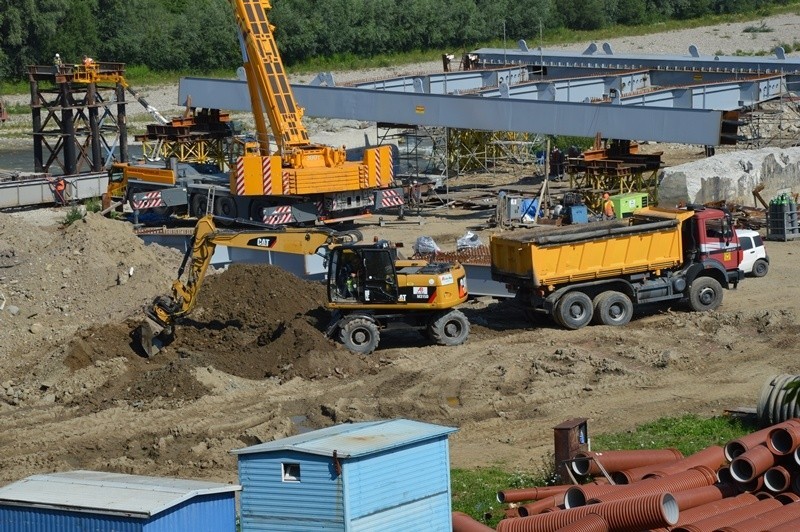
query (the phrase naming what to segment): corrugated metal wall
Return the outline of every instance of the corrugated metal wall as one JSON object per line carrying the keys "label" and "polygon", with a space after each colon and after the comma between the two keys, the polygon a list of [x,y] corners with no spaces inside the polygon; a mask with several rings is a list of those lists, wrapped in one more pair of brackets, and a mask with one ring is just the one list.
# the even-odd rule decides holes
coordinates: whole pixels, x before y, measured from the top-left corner
{"label": "corrugated metal wall", "polygon": [[143,527],[143,532],[170,532],[181,531],[204,532],[236,532],[235,492],[226,493],[197,496],[155,516]]}
{"label": "corrugated metal wall", "polygon": [[[391,511],[403,515],[402,511],[395,510],[398,506],[449,493],[450,482],[448,444],[447,435],[424,443],[385,451],[356,460],[344,462],[345,495],[348,520],[353,521],[364,516],[371,516],[382,511]],[[433,520],[439,520],[449,527],[451,522],[449,496],[443,505],[425,518],[431,529],[439,529],[439,524]],[[402,524],[395,521],[395,526]]]}
{"label": "corrugated metal wall", "polygon": [[450,498],[448,492],[417,501],[404,504],[394,508],[383,510],[374,514],[355,519],[349,521],[348,532],[395,532],[400,530],[409,532],[413,531],[428,532],[450,532],[452,528],[450,509]]}
{"label": "corrugated metal wall", "polygon": [[75,532],[98,531],[131,532],[142,532],[144,521],[121,517],[86,513],[68,512],[19,506],[12,506],[0,505],[0,530],[4,532]]}
{"label": "corrugated metal wall", "polygon": [[5,532],[171,532],[179,531],[206,532],[236,532],[235,493],[226,493],[195,497],[148,520],[83,512],[75,512],[20,506],[0,505],[0,531]]}
{"label": "corrugated metal wall", "polygon": [[[344,530],[344,515],[341,476],[336,477],[331,458],[289,451],[278,451],[265,454],[260,453],[240,455],[238,459],[239,478],[243,488],[241,496],[241,532],[269,530],[273,531]],[[282,482],[282,463],[300,463],[301,482]]]}

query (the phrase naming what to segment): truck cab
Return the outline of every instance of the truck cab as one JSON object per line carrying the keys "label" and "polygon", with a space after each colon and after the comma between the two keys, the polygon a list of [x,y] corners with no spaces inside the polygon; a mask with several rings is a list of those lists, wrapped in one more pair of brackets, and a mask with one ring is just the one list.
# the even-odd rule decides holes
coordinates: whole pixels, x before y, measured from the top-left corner
{"label": "truck cab", "polygon": [[737,234],[733,226],[732,218],[729,213],[715,209],[696,208],[693,221],[696,226],[698,258],[702,261],[707,260],[718,261],[729,274],[729,281],[736,285],[739,280],[737,272],[742,259],[742,252]]}

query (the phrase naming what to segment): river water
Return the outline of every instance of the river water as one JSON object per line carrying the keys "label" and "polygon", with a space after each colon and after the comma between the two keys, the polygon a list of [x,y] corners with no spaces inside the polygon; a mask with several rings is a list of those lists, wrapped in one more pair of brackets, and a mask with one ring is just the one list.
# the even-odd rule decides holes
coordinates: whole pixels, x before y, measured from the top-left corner
{"label": "river water", "polygon": [[[32,147],[15,147],[11,148],[0,148],[0,174],[4,171],[19,172],[34,172],[34,159]],[[141,156],[141,145],[128,145],[129,158],[135,158]],[[51,173],[56,175],[62,172],[56,163],[51,164]],[[116,152],[118,156],[118,148]]]}
{"label": "river water", "polygon": [[4,170],[32,172],[34,169],[34,161],[32,148],[14,148],[12,149],[0,149],[0,171]]}

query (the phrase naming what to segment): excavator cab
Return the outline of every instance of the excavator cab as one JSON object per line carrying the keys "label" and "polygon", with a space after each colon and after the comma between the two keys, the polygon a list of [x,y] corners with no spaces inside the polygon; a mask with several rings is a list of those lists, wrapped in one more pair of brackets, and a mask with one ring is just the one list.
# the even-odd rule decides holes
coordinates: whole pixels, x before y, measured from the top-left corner
{"label": "excavator cab", "polygon": [[346,246],[335,248],[329,251],[328,298],[332,302],[367,303],[396,303],[398,298],[398,289],[397,274],[395,269],[396,251],[384,241],[371,246]]}

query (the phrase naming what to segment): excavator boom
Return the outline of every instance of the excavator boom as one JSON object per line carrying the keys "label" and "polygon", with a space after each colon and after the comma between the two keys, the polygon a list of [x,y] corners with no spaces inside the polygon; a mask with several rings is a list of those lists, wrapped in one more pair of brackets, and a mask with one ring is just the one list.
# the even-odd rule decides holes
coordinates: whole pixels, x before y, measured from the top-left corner
{"label": "excavator boom", "polygon": [[145,319],[138,329],[136,334],[140,348],[148,358],[156,354],[173,338],[175,322],[190,313],[194,308],[215,249],[219,245],[263,251],[270,251],[306,255],[316,254],[321,248],[325,250],[346,243],[354,243],[361,240],[361,235],[358,231],[338,232],[322,227],[308,228],[286,228],[271,230],[219,230],[214,223],[213,217],[208,215],[201,218],[196,224],[190,247],[185,254],[169,296],[158,296],[145,311]]}

